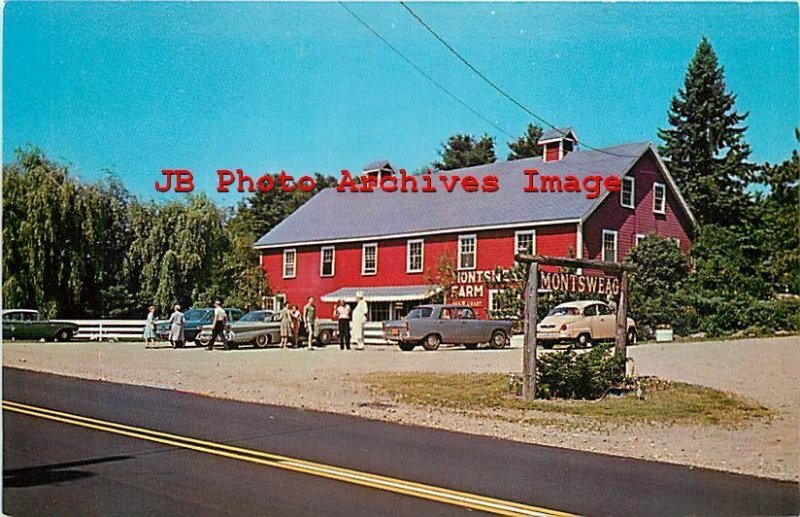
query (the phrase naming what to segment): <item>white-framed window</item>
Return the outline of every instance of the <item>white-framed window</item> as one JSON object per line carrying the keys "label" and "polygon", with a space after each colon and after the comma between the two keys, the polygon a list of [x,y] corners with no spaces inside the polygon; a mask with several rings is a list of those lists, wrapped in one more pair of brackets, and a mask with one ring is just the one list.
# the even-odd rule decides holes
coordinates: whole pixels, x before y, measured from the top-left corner
{"label": "white-framed window", "polygon": [[632,177],[624,177],[622,180],[621,192],[620,199],[620,203],[622,207],[633,209],[635,208],[635,179]]}
{"label": "white-framed window", "polygon": [[515,255],[520,254],[535,254],[536,250],[536,234],[535,230],[524,230],[515,232],[515,238],[514,251]]}
{"label": "white-framed window", "polygon": [[332,277],[335,273],[335,246],[325,246],[321,248],[320,259],[320,276],[325,277]]}
{"label": "white-framed window", "polygon": [[498,294],[503,290],[497,289],[488,289],[488,309],[491,311],[495,311],[495,313],[501,309],[498,302]]}
{"label": "white-framed window", "polygon": [[644,234],[636,234],[635,237],[635,245],[637,245],[647,236]]}
{"label": "white-framed window", "polygon": [[407,240],[407,273],[419,273],[423,271],[424,257],[424,240],[422,239]]}
{"label": "white-framed window", "polygon": [[285,249],[283,252],[283,278],[295,278],[297,270],[297,256],[296,249]]}
{"label": "white-framed window", "polygon": [[653,185],[653,212],[660,214],[665,214],[666,202],[666,186],[662,183],[654,182]]}
{"label": "white-framed window", "polygon": [[366,243],[362,245],[362,275],[373,275],[377,274],[378,262],[378,247],[377,243]]}
{"label": "white-framed window", "polygon": [[477,248],[477,238],[475,234],[471,234],[467,235],[460,235],[458,238],[458,270],[472,270],[476,268]]}
{"label": "white-framed window", "polygon": [[617,262],[618,232],[613,230],[603,230],[602,235],[602,260],[605,262]]}

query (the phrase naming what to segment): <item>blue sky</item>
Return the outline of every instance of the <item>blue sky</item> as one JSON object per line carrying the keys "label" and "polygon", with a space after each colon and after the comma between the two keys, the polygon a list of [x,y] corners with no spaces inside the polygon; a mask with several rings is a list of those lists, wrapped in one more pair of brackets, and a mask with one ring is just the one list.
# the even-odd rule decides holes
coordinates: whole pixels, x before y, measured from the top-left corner
{"label": "blue sky", "polygon": [[[10,2],[4,12],[3,159],[8,163],[17,147],[31,142],[67,164],[83,179],[96,179],[104,168],[114,169],[132,191],[143,197],[157,197],[153,185],[163,168],[190,168],[196,175],[196,189],[214,190],[217,168],[242,168],[255,177],[266,172],[333,173],[384,157],[412,171],[436,159],[440,143],[454,132],[497,135],[499,156],[505,158],[508,138],[440,92],[335,3],[146,3]],[[750,112],[748,137],[756,161],[785,159],[794,147],[793,129],[798,123],[798,8],[796,4],[649,4],[605,3],[599,4],[451,3],[412,5],[416,12],[481,70],[541,116],[557,125],[573,125],[580,139],[595,147],[642,140],[657,141],[656,129],[665,125],[669,100],[682,84],[685,69],[702,35],[708,36],[726,70],[728,87],[738,95],[738,110]],[[468,103],[514,136],[523,131],[531,118],[492,90],[444,49],[397,3],[348,5],[416,63]],[[239,198],[234,194],[213,194],[216,200],[231,204]]]}

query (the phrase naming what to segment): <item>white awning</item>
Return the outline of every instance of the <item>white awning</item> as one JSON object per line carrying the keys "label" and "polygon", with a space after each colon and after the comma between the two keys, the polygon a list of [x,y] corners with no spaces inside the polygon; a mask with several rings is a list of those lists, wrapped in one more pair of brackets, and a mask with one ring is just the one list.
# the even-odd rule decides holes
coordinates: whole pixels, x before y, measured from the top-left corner
{"label": "white awning", "polygon": [[409,286],[373,287],[345,287],[321,296],[320,300],[324,302],[334,303],[341,299],[347,302],[356,302],[356,293],[362,292],[367,302],[395,302],[425,300],[428,299],[441,290],[440,286],[432,285],[413,285]]}

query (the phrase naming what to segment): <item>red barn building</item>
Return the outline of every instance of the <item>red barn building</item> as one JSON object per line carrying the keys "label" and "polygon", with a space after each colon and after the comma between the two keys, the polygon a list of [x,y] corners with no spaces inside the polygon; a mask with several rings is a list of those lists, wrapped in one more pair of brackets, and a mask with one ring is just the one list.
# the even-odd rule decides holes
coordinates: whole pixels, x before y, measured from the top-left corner
{"label": "red barn building", "polygon": [[[570,128],[546,132],[540,140],[545,156],[447,171],[448,175],[498,176],[500,188],[495,192],[467,192],[463,190],[412,193],[375,191],[367,193],[339,192],[334,189],[323,190],[254,244],[261,253],[261,264],[269,276],[274,302],[303,304],[308,296],[316,297],[323,317],[328,317],[337,299],[353,302],[357,291],[363,291],[371,309],[371,320],[392,318],[433,297],[438,289],[436,282],[438,265],[450,261],[457,271],[457,282],[449,300],[472,305],[480,314],[492,307],[493,292],[484,281],[496,268],[513,268],[515,253],[528,250],[540,255],[571,256],[618,262],[649,232],[676,239],[683,253],[689,254],[695,220],[655,148],[649,142],[625,144],[600,150],[577,150],[577,138]],[[619,192],[603,192],[598,198],[588,199],[585,192],[524,192],[528,181],[523,169],[537,169],[541,175],[575,175],[579,180],[589,175],[618,176],[623,186]],[[396,173],[388,162],[377,162],[364,168],[366,172],[380,176]]]}

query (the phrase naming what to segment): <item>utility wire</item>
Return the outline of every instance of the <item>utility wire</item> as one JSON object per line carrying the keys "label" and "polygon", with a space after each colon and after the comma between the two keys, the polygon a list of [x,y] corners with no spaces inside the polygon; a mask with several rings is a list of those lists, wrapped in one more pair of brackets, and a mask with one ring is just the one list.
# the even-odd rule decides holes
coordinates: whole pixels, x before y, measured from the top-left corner
{"label": "utility wire", "polygon": [[482,114],[451,92],[434,78],[427,73],[387,40],[376,30],[349,8],[343,2],[339,1],[339,5],[344,9],[395,53],[424,77],[436,86],[443,92],[462,106],[481,119],[486,122],[505,135],[510,138],[515,139],[516,137]]}
{"label": "utility wire", "polygon": [[[495,90],[512,103],[529,115],[564,136],[568,136],[562,130],[530,110],[524,105],[509,94],[468,61],[454,48],[446,41],[415,12],[403,1],[398,2],[429,32],[455,56],[471,70]],[[597,148],[589,145],[583,142],[579,142],[589,149],[606,154],[623,157],[634,157],[634,156],[619,154]]]}

